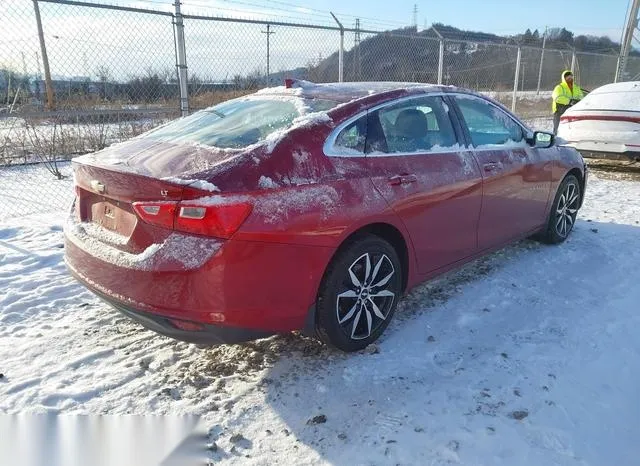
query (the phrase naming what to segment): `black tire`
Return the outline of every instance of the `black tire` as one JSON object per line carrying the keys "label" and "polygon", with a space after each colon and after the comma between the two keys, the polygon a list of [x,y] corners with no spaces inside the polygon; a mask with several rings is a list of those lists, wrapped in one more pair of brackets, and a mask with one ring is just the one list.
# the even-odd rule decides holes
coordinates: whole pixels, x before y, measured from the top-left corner
{"label": "black tire", "polygon": [[[378,339],[390,322],[402,293],[402,267],[395,249],[386,241],[376,235],[365,235],[352,240],[342,248],[329,265],[319,290],[316,306],[316,329],[319,339],[328,344],[346,352],[351,352],[363,349]],[[367,256],[369,263],[369,274],[367,278]]]}
{"label": "black tire", "polygon": [[581,201],[581,187],[577,178],[573,175],[567,175],[559,187],[550,211],[546,227],[537,238],[541,241],[548,244],[558,244],[565,241],[573,229]]}

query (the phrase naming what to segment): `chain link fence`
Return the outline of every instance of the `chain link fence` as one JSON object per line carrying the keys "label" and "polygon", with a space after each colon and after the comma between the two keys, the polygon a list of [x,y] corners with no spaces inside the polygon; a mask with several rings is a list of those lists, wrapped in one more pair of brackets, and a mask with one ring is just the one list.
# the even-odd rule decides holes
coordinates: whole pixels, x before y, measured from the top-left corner
{"label": "chain link fence", "polygon": [[[77,155],[101,149],[113,143],[127,139],[182,114],[179,102],[187,102],[192,111],[269,86],[281,85],[285,78],[307,79],[316,82],[336,82],[342,74],[345,81],[408,81],[454,85],[482,91],[510,106],[527,120],[550,115],[550,92],[559,80],[562,69],[573,68],[581,85],[589,89],[614,81],[618,56],[559,50],[548,50],[472,38],[444,37],[434,27],[419,33],[412,27],[391,32],[319,25],[177,14],[172,5],[156,3],[155,10],[64,0],[3,0],[0,21],[13,27],[0,29],[0,218],[61,208],[73,197],[68,160]],[[48,103],[44,64],[34,6],[39,7],[54,99]],[[629,57],[625,80],[640,78],[640,57]],[[184,31],[185,64],[179,62],[180,32]],[[186,77],[186,86],[181,86],[181,69]],[[339,58],[341,43],[343,52],[342,71]]]}

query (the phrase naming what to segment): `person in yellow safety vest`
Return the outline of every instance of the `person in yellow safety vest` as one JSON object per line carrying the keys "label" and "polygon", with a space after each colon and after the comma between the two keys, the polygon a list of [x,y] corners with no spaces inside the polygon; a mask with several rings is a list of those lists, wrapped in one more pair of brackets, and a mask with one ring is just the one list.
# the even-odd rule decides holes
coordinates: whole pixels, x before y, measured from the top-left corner
{"label": "person in yellow safety vest", "polygon": [[554,119],[554,135],[557,133],[561,117],[564,112],[584,97],[584,94],[582,90],[578,85],[574,83],[573,74],[569,69],[562,72],[561,83],[557,85],[554,89],[552,96],[553,101],[552,108]]}

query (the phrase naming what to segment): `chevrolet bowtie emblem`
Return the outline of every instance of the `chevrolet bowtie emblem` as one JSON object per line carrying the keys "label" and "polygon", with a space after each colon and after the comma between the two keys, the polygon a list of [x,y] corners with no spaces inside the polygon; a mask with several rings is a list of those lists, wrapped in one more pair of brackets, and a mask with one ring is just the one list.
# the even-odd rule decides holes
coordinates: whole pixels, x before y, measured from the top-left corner
{"label": "chevrolet bowtie emblem", "polygon": [[91,180],[90,185],[92,190],[96,192],[101,194],[105,192],[105,188],[104,184],[103,184],[97,180]]}

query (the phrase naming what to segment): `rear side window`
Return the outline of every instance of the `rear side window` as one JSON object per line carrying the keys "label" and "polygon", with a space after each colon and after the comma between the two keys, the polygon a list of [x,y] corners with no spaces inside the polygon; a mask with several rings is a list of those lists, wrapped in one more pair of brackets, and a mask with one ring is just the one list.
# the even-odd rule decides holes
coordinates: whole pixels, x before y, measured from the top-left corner
{"label": "rear side window", "polygon": [[452,147],[457,145],[457,139],[450,118],[440,97],[425,97],[418,99],[413,99],[391,106],[382,108],[376,112],[382,133],[386,143],[386,153],[410,153],[431,152]]}
{"label": "rear side window", "polygon": [[364,116],[345,127],[338,135],[334,144],[334,149],[341,154],[348,155],[359,155],[364,154],[366,141],[367,127],[367,120],[366,116]]}
{"label": "rear side window", "polygon": [[301,109],[306,112],[323,111],[333,107],[337,104],[331,101],[294,99],[241,98],[222,103],[213,107],[199,111],[187,117],[179,119],[146,134],[142,137],[159,141],[179,144],[184,143],[192,143],[221,148],[240,149],[264,140],[270,134],[276,131],[289,128],[292,124],[294,119],[301,116]]}
{"label": "rear side window", "polygon": [[514,121],[508,114],[496,107],[480,99],[472,97],[455,97],[469,131],[474,146],[495,145],[505,145],[511,143],[521,143],[524,139],[524,133],[521,126]]}

